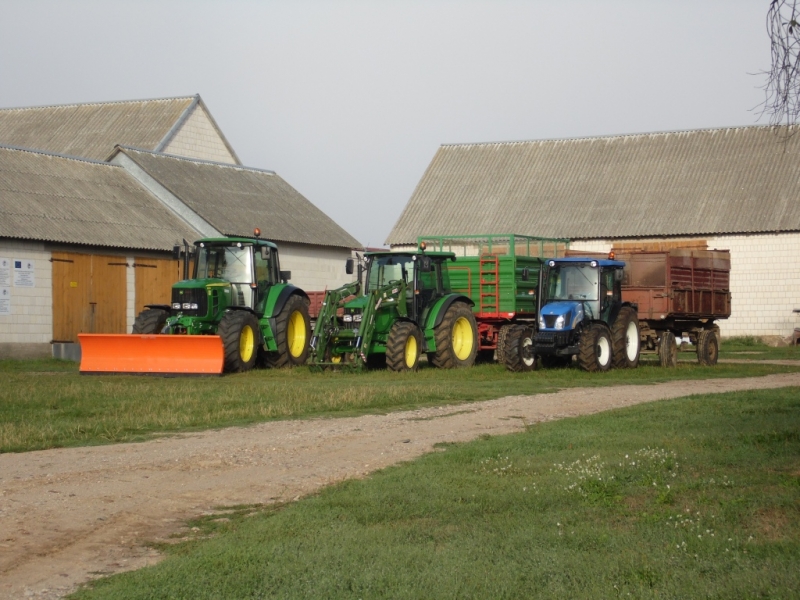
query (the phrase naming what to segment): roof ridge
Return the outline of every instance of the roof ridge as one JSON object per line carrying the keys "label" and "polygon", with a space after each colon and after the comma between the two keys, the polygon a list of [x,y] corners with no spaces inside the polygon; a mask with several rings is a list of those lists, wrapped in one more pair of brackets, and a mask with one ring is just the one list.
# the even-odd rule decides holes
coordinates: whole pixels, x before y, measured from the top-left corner
{"label": "roof ridge", "polygon": [[444,143],[439,147],[455,147],[532,144],[546,142],[575,142],[632,138],[675,135],[708,132],[736,131],[750,129],[772,129],[783,126],[765,125],[742,125],[738,126],[731,126],[707,128],[697,128],[682,130],[667,130],[661,131],[591,136],[581,136],[557,138],[547,138],[524,140],[516,140],[481,142]]}
{"label": "roof ridge", "polygon": [[247,171],[258,172],[277,176],[276,172],[271,170],[245,166],[240,164],[234,164],[177,155],[149,150],[145,149],[122,145],[116,145],[115,149],[132,151],[184,161],[196,163],[237,169]]}
{"label": "roof ridge", "polygon": [[194,95],[131,100],[105,101],[99,102],[83,102],[60,104],[55,104],[36,106],[27,106],[0,108],[0,111],[16,111],[74,107],[87,106],[115,105],[154,102],[164,102],[178,100],[187,100],[199,98],[199,94]]}
{"label": "roof ridge", "polygon": [[118,166],[107,162],[79,156],[69,155],[37,149],[11,145],[0,143],[0,149],[4,149],[42,155],[49,156],[93,164],[103,165],[110,167],[118,168]]}

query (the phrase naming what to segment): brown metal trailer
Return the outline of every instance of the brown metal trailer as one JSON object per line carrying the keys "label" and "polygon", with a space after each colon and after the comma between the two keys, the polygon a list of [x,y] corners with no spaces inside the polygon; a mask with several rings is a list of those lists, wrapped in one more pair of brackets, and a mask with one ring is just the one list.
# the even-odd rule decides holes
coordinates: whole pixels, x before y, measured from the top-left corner
{"label": "brown metal trailer", "polygon": [[622,300],[638,304],[642,351],[657,352],[662,366],[675,366],[677,359],[677,339],[688,337],[696,350],[698,361],[705,365],[717,364],[719,344],[719,328],[715,321],[728,318],[731,312],[730,273],[730,252],[726,250],[674,249],[660,252],[616,252],[616,258],[626,263],[622,288]]}

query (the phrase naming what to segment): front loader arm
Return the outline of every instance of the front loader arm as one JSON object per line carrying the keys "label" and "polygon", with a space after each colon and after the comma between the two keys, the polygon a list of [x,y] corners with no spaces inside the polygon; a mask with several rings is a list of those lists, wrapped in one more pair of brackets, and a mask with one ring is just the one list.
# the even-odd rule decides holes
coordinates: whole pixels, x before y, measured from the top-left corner
{"label": "front loader arm", "polygon": [[342,308],[346,299],[359,293],[360,289],[360,283],[356,281],[336,289],[327,291],[324,298],[320,312],[318,316],[310,344],[312,363],[319,363],[324,361],[328,344],[331,338],[339,329],[337,314],[338,310]]}

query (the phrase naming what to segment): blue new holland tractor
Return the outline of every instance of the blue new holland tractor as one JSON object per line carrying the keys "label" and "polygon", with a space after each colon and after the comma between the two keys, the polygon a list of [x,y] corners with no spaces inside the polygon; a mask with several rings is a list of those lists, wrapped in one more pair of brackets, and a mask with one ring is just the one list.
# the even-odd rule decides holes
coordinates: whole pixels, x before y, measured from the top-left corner
{"label": "blue new holland tractor", "polygon": [[605,371],[613,366],[619,368],[633,368],[638,366],[640,349],[640,331],[636,304],[622,301],[623,261],[576,256],[547,260],[541,276],[540,283],[538,329],[528,351],[534,357],[539,356],[544,367],[566,366],[576,357],[578,365],[585,371]]}

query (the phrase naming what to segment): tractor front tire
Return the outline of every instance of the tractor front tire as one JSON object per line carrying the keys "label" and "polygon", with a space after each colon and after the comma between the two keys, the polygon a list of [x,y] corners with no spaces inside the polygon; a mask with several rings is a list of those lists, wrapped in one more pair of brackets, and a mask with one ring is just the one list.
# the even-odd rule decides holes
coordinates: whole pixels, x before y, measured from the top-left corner
{"label": "tractor front tire", "polygon": [[523,325],[514,325],[508,333],[506,347],[504,355],[504,363],[507,369],[514,372],[521,372],[532,371],[537,368],[537,358],[534,352],[533,332],[530,328]]}
{"label": "tractor front tire", "polygon": [[670,331],[662,331],[658,347],[658,355],[661,366],[667,368],[675,368],[677,365],[677,347],[675,335]]}
{"label": "tractor front tire", "polygon": [[476,322],[471,309],[465,302],[454,302],[447,310],[442,321],[435,330],[436,351],[429,354],[429,359],[437,368],[462,368],[471,367],[475,362],[478,350],[478,339]]}
{"label": "tractor front tire", "polygon": [[700,364],[706,366],[713,366],[717,364],[719,347],[718,338],[714,330],[704,330],[697,336],[697,356]]}
{"label": "tractor front tire", "polygon": [[589,372],[606,371],[612,366],[612,348],[611,335],[610,331],[606,325],[599,323],[593,323],[586,328],[583,332],[579,343],[578,360],[579,366],[584,370]]}
{"label": "tractor front tire", "polygon": [[218,327],[218,334],[222,340],[224,351],[224,372],[244,372],[252,369],[258,356],[260,331],[258,320],[253,313],[242,310],[235,310],[227,313],[222,318]]}
{"label": "tractor front tire", "polygon": [[612,331],[613,357],[614,368],[635,368],[639,365],[640,349],[640,334],[637,311],[629,306],[623,306],[620,311],[613,325]]}
{"label": "tractor front tire", "polygon": [[416,371],[419,366],[419,362],[422,345],[422,337],[419,327],[412,322],[404,321],[398,321],[391,327],[386,346],[386,365],[389,370],[397,372],[404,371]]}
{"label": "tractor front tire", "polygon": [[265,353],[265,363],[272,368],[278,368],[296,366],[304,364],[307,360],[309,352],[309,344],[311,333],[307,301],[302,296],[293,295],[287,301],[282,310],[275,319],[276,329],[273,333],[278,351]]}
{"label": "tractor front tire", "polygon": [[157,334],[161,332],[165,325],[169,314],[166,310],[160,309],[152,309],[144,309],[135,319],[132,329],[132,334]]}

